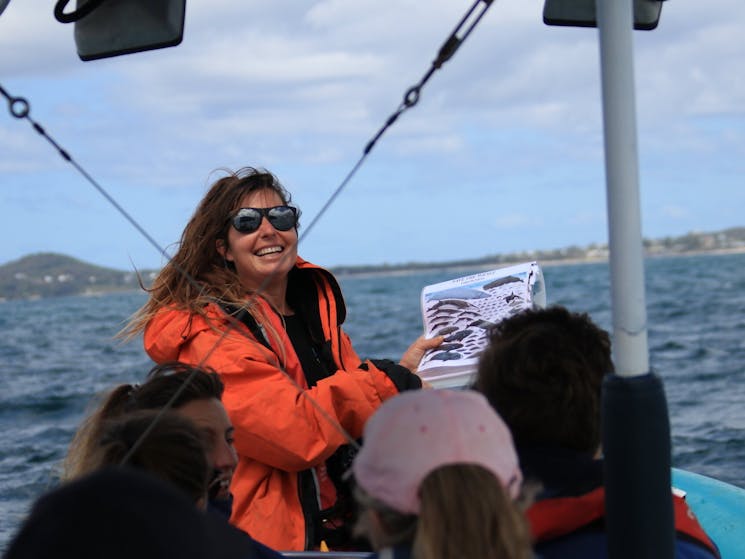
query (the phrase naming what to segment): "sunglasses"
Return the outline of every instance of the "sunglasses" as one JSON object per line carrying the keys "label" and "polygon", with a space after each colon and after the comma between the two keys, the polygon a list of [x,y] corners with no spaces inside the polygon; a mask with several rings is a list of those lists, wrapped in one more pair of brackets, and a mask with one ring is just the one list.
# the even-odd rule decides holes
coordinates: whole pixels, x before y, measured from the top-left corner
{"label": "sunglasses", "polygon": [[242,234],[254,233],[260,226],[264,216],[274,228],[279,231],[287,231],[297,226],[297,208],[286,205],[281,205],[268,208],[254,208],[248,207],[239,209],[231,219],[232,224],[235,229]]}

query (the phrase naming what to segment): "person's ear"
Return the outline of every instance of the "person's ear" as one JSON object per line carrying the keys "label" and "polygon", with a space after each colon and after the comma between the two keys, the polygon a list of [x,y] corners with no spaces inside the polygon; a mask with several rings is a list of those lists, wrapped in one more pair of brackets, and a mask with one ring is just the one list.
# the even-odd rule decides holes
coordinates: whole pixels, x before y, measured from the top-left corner
{"label": "person's ear", "polygon": [[233,258],[227,245],[225,241],[221,239],[217,239],[215,245],[216,251],[227,261],[233,261]]}

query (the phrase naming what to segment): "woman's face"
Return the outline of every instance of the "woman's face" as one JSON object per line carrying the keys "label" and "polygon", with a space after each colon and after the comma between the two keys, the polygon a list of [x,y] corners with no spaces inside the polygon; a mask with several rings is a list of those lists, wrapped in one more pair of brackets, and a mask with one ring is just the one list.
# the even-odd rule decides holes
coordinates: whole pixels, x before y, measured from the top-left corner
{"label": "woman's face", "polygon": [[[261,287],[266,288],[263,284],[270,277],[272,282],[285,279],[296,262],[298,237],[295,227],[285,232],[274,228],[264,216],[258,229],[254,232],[245,234],[238,231],[231,225],[228,232],[228,246],[221,250],[225,259],[234,263],[238,275],[244,287],[250,290],[256,290]],[[268,208],[285,204],[274,190],[264,189],[247,194],[242,200],[239,207]]]}
{"label": "woman's face", "polygon": [[213,398],[205,398],[205,399],[193,400],[179,407],[175,411],[193,422],[202,433],[209,464],[215,473],[215,477],[211,480],[211,484],[217,484],[217,487],[210,487],[210,494],[214,494],[219,499],[226,499],[229,495],[229,485],[238,461],[237,455],[233,445],[234,429],[220,400]]}

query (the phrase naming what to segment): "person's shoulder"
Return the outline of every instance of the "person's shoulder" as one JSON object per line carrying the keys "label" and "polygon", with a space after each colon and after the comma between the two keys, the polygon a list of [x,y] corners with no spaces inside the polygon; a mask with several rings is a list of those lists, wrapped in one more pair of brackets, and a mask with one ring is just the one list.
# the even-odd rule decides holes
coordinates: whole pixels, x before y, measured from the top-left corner
{"label": "person's shoulder", "polygon": [[218,309],[211,309],[209,304],[203,317],[186,309],[181,309],[174,307],[165,307],[158,311],[148,323],[144,332],[144,346],[148,354],[157,362],[179,360],[179,348],[200,333],[218,328],[225,319]]}
{"label": "person's shoulder", "polygon": [[567,557],[571,557],[577,559],[600,557],[606,556],[607,544],[607,536],[604,530],[581,530],[570,533],[566,535],[546,540],[535,545],[534,550],[538,557],[545,559],[561,559]]}
{"label": "person's shoulder", "polygon": [[223,518],[213,514],[207,514],[207,520],[210,527],[210,532],[214,538],[215,545],[213,547],[212,559],[283,559],[283,555],[277,551],[259,542],[242,530],[229,523]]}
{"label": "person's shoulder", "polygon": [[[591,558],[605,556],[607,548],[607,535],[604,531],[577,532],[536,545],[534,549],[536,556],[542,559],[562,559],[566,557],[571,557],[576,559]],[[675,559],[720,559],[715,554],[698,543],[676,537],[675,546]]]}
{"label": "person's shoulder", "polygon": [[341,288],[338,281],[333,273],[329,270],[323,267],[307,261],[298,256],[296,263],[289,275],[291,284],[294,284],[296,289],[304,290],[309,288],[314,285],[323,290],[331,289],[338,302],[344,301],[341,295]]}
{"label": "person's shoulder", "polygon": [[277,551],[269,547],[254,539],[252,539],[253,552],[253,556],[257,559],[284,559],[283,555]]}
{"label": "person's shoulder", "polygon": [[168,305],[157,310],[147,324],[146,331],[154,328],[159,329],[176,322],[184,322],[189,319],[191,314],[188,310],[179,308],[175,305]]}
{"label": "person's shoulder", "polygon": [[131,468],[118,466],[97,471],[56,488],[37,500],[29,516],[12,542],[5,557],[12,559],[65,556],[125,559],[136,557],[144,559],[201,559],[208,557],[215,559],[231,559],[270,558],[279,556],[258,553],[252,539],[223,519],[200,510],[177,488],[149,473]]}
{"label": "person's shoulder", "polygon": [[689,540],[678,535],[675,542],[675,555],[676,559],[719,559],[719,555],[715,554],[713,551],[706,547],[700,542]]}
{"label": "person's shoulder", "polygon": [[207,326],[211,322],[225,320],[225,313],[216,303],[210,303],[204,306],[204,312],[201,314],[185,308],[181,308],[174,305],[170,305],[159,309],[148,323],[147,330],[153,329],[158,330],[173,328],[183,329],[187,324],[190,328]]}
{"label": "person's shoulder", "polygon": [[717,547],[698,520],[695,514],[683,496],[673,494],[674,518],[676,533],[676,548],[681,550],[677,556],[685,559],[690,558],[704,558],[709,559],[719,557],[719,552]]}
{"label": "person's shoulder", "polygon": [[329,270],[324,267],[317,264],[312,263],[298,256],[295,263],[294,270],[302,273],[308,273],[312,274],[319,273],[328,276],[333,277],[333,274]]}

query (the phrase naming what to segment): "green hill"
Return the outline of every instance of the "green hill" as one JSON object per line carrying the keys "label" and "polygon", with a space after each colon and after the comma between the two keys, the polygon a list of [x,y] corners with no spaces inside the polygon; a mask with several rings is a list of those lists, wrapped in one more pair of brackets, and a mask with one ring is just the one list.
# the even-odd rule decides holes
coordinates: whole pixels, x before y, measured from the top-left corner
{"label": "green hill", "polygon": [[[27,256],[0,266],[0,299],[34,298],[78,294],[90,294],[115,291],[134,290],[139,288],[139,281],[135,272],[127,272],[93,265],[68,256],[52,253],[39,253]],[[140,271],[143,281],[149,281],[152,276],[150,271]]]}

